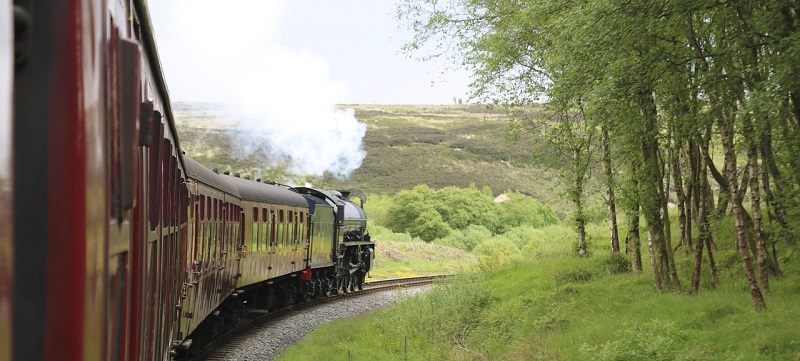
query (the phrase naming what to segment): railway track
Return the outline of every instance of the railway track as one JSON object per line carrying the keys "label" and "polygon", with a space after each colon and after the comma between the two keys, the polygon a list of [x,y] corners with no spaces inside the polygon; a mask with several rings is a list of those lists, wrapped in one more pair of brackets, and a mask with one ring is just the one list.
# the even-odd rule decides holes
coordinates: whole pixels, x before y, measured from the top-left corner
{"label": "railway track", "polygon": [[227,355],[236,350],[241,349],[244,342],[253,335],[259,333],[262,328],[271,323],[301,311],[313,308],[319,305],[339,301],[346,298],[357,297],[377,292],[382,292],[404,287],[417,287],[431,284],[438,279],[445,279],[448,275],[434,275],[417,277],[390,279],[369,282],[365,283],[363,289],[346,293],[338,294],[297,304],[272,312],[256,309],[249,310],[237,326],[237,328],[219,337],[194,354],[189,360],[215,361],[228,360]]}

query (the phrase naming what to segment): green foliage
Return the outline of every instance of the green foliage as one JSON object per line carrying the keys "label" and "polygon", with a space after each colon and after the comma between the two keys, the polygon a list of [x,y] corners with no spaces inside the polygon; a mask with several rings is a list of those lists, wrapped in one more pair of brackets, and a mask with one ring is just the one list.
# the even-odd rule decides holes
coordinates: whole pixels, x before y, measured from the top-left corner
{"label": "green foliage", "polygon": [[455,229],[465,229],[471,225],[483,225],[494,233],[498,230],[500,214],[497,204],[494,202],[492,197],[487,195],[474,187],[466,188],[446,187],[437,191],[427,200],[436,211],[441,215],[443,220],[451,227]]}
{"label": "green foliage", "polygon": [[417,223],[417,218],[425,211],[431,209],[431,206],[424,200],[434,191],[424,185],[415,187],[411,190],[398,192],[395,196],[391,206],[388,211],[390,215],[385,224],[388,228],[397,233],[409,232],[413,236],[419,236],[410,232],[411,228]]}
{"label": "green foliage", "polygon": [[554,225],[539,229],[535,229],[531,231],[529,240],[522,250],[524,254],[538,258],[547,257],[563,257],[574,253],[571,250],[573,240],[577,239],[577,234],[572,228],[562,225]]}
{"label": "green foliage", "polygon": [[407,233],[396,233],[385,227],[380,226],[376,225],[370,225],[369,228],[371,236],[374,239],[383,241],[404,242],[422,242],[421,238],[416,238]]}
{"label": "green foliage", "polygon": [[492,233],[485,226],[479,225],[470,225],[464,230],[456,230],[447,236],[437,242],[446,245],[447,245],[471,252],[476,246],[485,240],[492,237]]}
{"label": "green foliage", "polygon": [[595,346],[583,345],[581,350],[587,358],[598,360],[623,361],[654,360],[675,360],[682,349],[687,338],[687,334],[672,323],[658,320],[653,320],[641,325],[623,324],[620,331],[614,340]]}
{"label": "green foliage", "polygon": [[[465,230],[470,226],[479,225],[493,232],[497,231],[499,225],[500,211],[492,197],[473,187],[469,188],[448,187],[438,190],[434,190],[422,184],[409,191],[402,191],[395,195],[392,206],[388,209],[389,217],[386,222],[386,226],[396,232],[407,232],[413,236],[429,241],[447,236],[452,229]],[[465,244],[465,249],[470,249],[475,245]]]}
{"label": "green foliage", "polygon": [[560,221],[553,210],[535,199],[526,196],[518,192],[507,192],[506,194],[509,199],[500,203],[501,215],[501,224],[503,229],[509,229],[520,226],[526,225],[539,228],[554,224],[558,224]]}
{"label": "green foliage", "polygon": [[[407,232],[412,236],[428,241],[441,238],[440,243],[466,250],[471,250],[482,241],[496,234],[500,234],[521,226],[534,227],[538,228],[560,223],[553,209],[518,192],[511,192],[506,195],[507,199],[500,203],[496,203],[488,186],[480,190],[473,186],[468,188],[446,187],[435,191],[424,184],[389,197],[383,196],[377,197],[376,210],[368,211],[368,215],[375,214],[377,219],[371,222],[384,225],[393,231],[398,233]],[[521,248],[527,241],[522,239],[521,231],[516,231],[509,237]]]}
{"label": "green foliage", "polygon": [[371,230],[375,225],[384,226],[387,224],[389,209],[393,203],[393,197],[387,195],[377,194],[369,194],[368,201],[365,205],[364,210],[367,216],[369,222],[368,226]]}
{"label": "green foliage", "polygon": [[605,263],[607,272],[614,274],[618,274],[631,272],[631,262],[630,258],[625,255],[621,253],[612,253],[606,258]]}
{"label": "green foliage", "polygon": [[[655,252],[668,255],[656,270],[656,286],[662,289],[673,264],[661,218],[675,182],[682,182],[677,189],[712,189],[715,193],[729,192],[727,182],[716,176],[717,185],[699,185],[708,178],[697,166],[703,153],[711,153],[709,144],[721,144],[727,166],[720,167],[720,157],[711,160],[730,179],[740,178],[748,160],[761,185],[739,184],[739,191],[750,192],[761,189],[761,210],[743,210],[740,201],[732,202],[737,214],[748,211],[765,213],[770,244],[795,247],[800,233],[800,126],[800,68],[795,64],[800,52],[800,6],[786,1],[740,2],[674,1],[655,4],[651,1],[520,1],[514,0],[441,2],[434,0],[403,0],[398,6],[398,16],[415,35],[403,49],[428,59],[439,57],[472,70],[474,99],[508,110],[514,134],[534,134],[533,143],[549,145],[536,153],[562,176],[562,193],[573,203],[577,227],[605,220],[604,209],[587,207],[588,179],[597,167],[592,154],[599,149],[595,134],[600,129],[607,130],[610,141],[602,140],[613,155],[609,169],[616,178],[603,183],[617,189],[622,211],[630,216],[645,216]],[[540,106],[550,113],[533,115],[526,109],[544,99]],[[758,291],[753,291],[753,302],[760,309],[762,301]],[[754,227],[739,219],[735,227]],[[758,289],[753,280],[748,288]]]}
{"label": "green foliage", "polygon": [[527,225],[522,225],[510,229],[503,234],[503,236],[512,241],[516,245],[518,249],[523,250],[529,242],[529,241],[535,237],[538,231],[535,227]]}
{"label": "green foliage", "polygon": [[511,262],[516,262],[522,259],[520,250],[514,242],[503,236],[495,236],[485,240],[479,244],[474,248],[473,252],[482,262],[483,267],[489,269],[494,269],[500,266],[505,265]]}
{"label": "green foliage", "polygon": [[[594,224],[607,223],[609,218],[609,214],[607,209],[605,205],[598,202],[588,207],[584,208],[583,212],[583,216],[584,220],[587,224]],[[567,214],[564,220],[564,223],[569,224],[575,224],[576,214],[575,212],[571,212]]]}
{"label": "green foliage", "polygon": [[431,207],[425,207],[414,220],[414,222],[409,229],[409,233],[422,239],[428,242],[432,241],[435,239],[443,237],[450,233],[450,226],[443,219],[439,212],[435,209]]}

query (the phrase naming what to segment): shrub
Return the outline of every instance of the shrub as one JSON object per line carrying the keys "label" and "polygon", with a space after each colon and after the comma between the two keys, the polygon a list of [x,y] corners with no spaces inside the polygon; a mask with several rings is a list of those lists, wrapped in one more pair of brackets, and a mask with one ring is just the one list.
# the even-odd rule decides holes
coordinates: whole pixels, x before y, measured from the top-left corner
{"label": "shrub", "polygon": [[518,192],[507,192],[509,199],[499,204],[501,211],[501,223],[504,229],[510,229],[516,227],[525,225],[539,228],[559,223],[560,222],[555,212],[550,207],[543,204],[535,199]]}
{"label": "shrub", "polygon": [[618,252],[612,253],[606,258],[604,262],[606,270],[610,273],[613,274],[627,273],[631,271],[631,259],[625,255]]}
{"label": "shrub", "polygon": [[414,225],[409,229],[409,233],[413,236],[418,237],[427,242],[431,242],[435,239],[447,236],[450,232],[450,226],[442,219],[441,215],[432,208],[428,208],[423,210],[415,220]]}
{"label": "shrub", "polygon": [[496,236],[482,242],[474,248],[473,253],[479,257],[484,268],[493,269],[498,266],[505,265],[511,262],[519,261],[520,257],[520,252],[516,245],[510,240],[502,236]]}
{"label": "shrub", "polygon": [[577,233],[572,229],[563,225],[552,225],[544,228],[534,230],[531,234],[528,242],[522,250],[523,254],[538,257],[566,256],[571,254],[571,249],[572,241],[577,238]]}
{"label": "shrub", "polygon": [[675,360],[682,349],[687,338],[686,333],[672,323],[658,320],[653,320],[642,325],[623,327],[617,337],[613,337],[614,341],[610,341],[596,346],[583,345],[580,351],[590,359],[597,360],[632,360]]}

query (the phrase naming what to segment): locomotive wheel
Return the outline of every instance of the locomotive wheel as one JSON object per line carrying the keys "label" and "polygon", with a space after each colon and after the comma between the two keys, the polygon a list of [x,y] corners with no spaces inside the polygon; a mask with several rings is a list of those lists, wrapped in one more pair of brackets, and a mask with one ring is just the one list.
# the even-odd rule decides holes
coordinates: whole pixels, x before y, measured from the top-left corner
{"label": "locomotive wheel", "polygon": [[363,290],[364,280],[364,279],[363,275],[359,275],[361,276],[357,276],[357,284],[358,290]]}

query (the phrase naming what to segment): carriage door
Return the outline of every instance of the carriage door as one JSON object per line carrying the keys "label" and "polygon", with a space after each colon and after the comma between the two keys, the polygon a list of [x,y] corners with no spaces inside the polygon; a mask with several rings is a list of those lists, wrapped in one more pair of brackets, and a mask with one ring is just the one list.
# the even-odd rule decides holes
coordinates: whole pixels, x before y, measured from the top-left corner
{"label": "carriage door", "polygon": [[139,209],[133,209],[138,175],[138,160],[136,156],[139,144],[137,125],[141,103],[140,68],[140,52],[137,42],[121,38],[112,23],[112,32],[108,48],[107,113],[110,196],[110,221],[108,253],[108,281],[106,318],[107,322],[107,343],[106,358],[125,359],[128,352],[125,332],[130,321],[129,314],[131,290],[129,268],[131,245],[136,246],[140,243],[142,235],[139,231],[140,218],[136,216]]}

